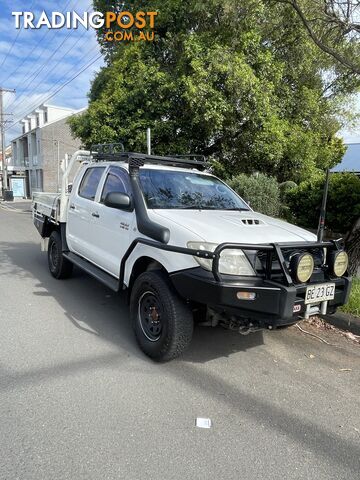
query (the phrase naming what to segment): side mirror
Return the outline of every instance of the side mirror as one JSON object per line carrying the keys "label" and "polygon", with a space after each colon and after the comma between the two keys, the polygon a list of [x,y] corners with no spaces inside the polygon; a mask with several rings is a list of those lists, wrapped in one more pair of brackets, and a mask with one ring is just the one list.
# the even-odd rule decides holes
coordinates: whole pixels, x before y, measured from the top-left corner
{"label": "side mirror", "polygon": [[116,192],[111,192],[106,195],[104,202],[104,205],[113,208],[121,210],[129,211],[133,211],[133,206],[132,201],[129,195],[124,193]]}

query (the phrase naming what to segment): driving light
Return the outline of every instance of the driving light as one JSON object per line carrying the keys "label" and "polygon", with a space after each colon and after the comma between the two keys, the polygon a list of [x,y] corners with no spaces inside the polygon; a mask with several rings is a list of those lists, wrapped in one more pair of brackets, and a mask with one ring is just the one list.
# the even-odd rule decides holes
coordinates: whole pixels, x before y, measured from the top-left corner
{"label": "driving light", "polygon": [[332,261],[332,269],[334,274],[338,277],[340,277],[344,275],[347,270],[349,261],[347,253],[344,251],[338,251],[340,252],[335,252],[335,254],[333,254]]}
{"label": "driving light", "polygon": [[[255,276],[256,274],[243,251],[239,249],[225,249],[220,253],[219,269],[219,273],[229,275],[234,275]],[[188,242],[187,247],[193,249],[198,250],[209,251],[213,252],[218,245],[213,243],[201,242]],[[203,268],[210,271],[212,270],[212,260],[208,259],[205,259],[194,256],[194,258],[199,264]]]}
{"label": "driving light", "polygon": [[314,261],[313,256],[307,253],[302,254],[298,254],[292,257],[290,263],[290,268],[297,282],[302,283],[307,282],[310,278],[313,272],[314,268]]}

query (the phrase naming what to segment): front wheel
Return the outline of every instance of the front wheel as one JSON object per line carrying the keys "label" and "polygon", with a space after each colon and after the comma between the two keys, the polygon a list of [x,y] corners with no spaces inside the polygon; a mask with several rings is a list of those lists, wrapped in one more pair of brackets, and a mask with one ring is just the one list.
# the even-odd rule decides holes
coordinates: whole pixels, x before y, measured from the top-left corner
{"label": "front wheel", "polygon": [[152,272],[142,273],[135,282],[131,293],[130,304],[130,309],[137,342],[145,354],[157,361],[167,361],[177,357],[187,348],[191,341],[193,332],[193,318],[192,313],[186,304],[172,288],[168,279],[162,272]]}
{"label": "front wheel", "polygon": [[48,248],[48,264],[50,272],[53,277],[57,279],[64,279],[70,277],[72,273],[73,268],[73,264],[63,257],[62,252],[62,247],[61,236],[57,231],[53,231],[49,237]]}

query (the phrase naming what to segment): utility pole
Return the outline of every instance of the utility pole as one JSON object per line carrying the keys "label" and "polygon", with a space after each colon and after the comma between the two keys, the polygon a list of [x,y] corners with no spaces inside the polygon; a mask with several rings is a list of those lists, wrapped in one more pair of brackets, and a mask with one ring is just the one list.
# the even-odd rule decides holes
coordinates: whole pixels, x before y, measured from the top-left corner
{"label": "utility pole", "polygon": [[147,128],[147,154],[150,155],[151,155],[151,129],[149,128]]}
{"label": "utility pole", "polygon": [[2,161],[2,194],[4,198],[4,192],[7,187],[7,169],[6,165],[5,142],[5,126],[11,121],[6,120],[6,116],[11,114],[4,114],[4,105],[3,96],[5,92],[14,93],[16,91],[12,89],[8,89],[0,87],[0,121],[1,139]]}

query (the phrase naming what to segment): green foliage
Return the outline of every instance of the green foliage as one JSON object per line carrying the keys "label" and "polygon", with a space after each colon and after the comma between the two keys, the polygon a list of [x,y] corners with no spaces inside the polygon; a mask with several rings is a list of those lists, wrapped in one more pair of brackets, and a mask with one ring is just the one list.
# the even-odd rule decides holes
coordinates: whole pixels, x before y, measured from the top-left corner
{"label": "green foliage", "polygon": [[[88,111],[70,120],[72,131],[86,145],[123,140],[127,148],[146,151],[146,127],[152,128],[153,150],[157,154],[180,153],[202,153],[213,159],[223,178],[242,172],[250,174],[259,171],[275,177],[280,181],[291,180],[297,182],[320,175],[321,171],[338,163],[344,152],[343,142],[335,136],[345,115],[335,87],[328,95],[324,72],[331,71],[334,86],[342,77],[342,72],[334,68],[333,59],[324,54],[314,45],[293,9],[287,4],[253,0],[206,0],[202,2],[191,0],[132,1],[131,10],[159,11],[156,21],[156,41],[112,44],[103,41],[103,32],[99,32],[99,39],[107,64],[94,80],[90,94]],[[93,3],[97,11],[120,10],[120,3],[97,0]],[[354,92],[356,87],[352,83],[347,92]]]}
{"label": "green foliage", "polygon": [[279,216],[281,206],[280,201],[280,193],[279,186],[275,178],[262,174],[248,175],[244,174],[240,174],[233,177],[227,182],[231,188],[237,192],[244,200],[248,202],[254,210],[270,216]]}
{"label": "green foliage", "polygon": [[287,193],[291,191],[293,189],[297,187],[297,185],[295,182],[291,181],[286,181],[279,184],[280,191],[280,195],[282,200],[285,200],[286,198]]}
{"label": "green foliage", "polygon": [[[330,174],[326,219],[326,225],[330,230],[344,234],[351,230],[351,229],[360,215],[360,178],[354,174],[350,173]],[[325,177],[312,181],[307,181],[302,183],[297,187],[289,191],[285,197],[291,211],[301,226],[313,228],[317,228],[319,217],[325,179]]]}
{"label": "green foliage", "polygon": [[347,304],[342,307],[341,306],[341,310],[352,315],[360,317],[360,279],[358,278],[354,278],[353,280],[352,287],[349,300]]}

